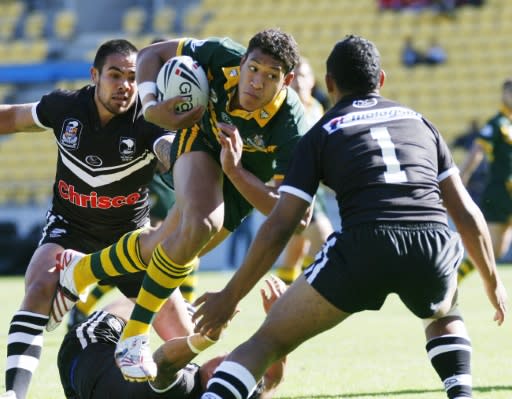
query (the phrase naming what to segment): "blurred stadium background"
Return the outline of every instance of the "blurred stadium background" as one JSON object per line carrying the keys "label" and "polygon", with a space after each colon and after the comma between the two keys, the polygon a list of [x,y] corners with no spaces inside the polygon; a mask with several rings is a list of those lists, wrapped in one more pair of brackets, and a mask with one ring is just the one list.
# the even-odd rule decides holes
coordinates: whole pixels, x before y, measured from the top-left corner
{"label": "blurred stadium background", "polygon": [[[321,87],[323,83],[324,61],[334,43],[348,33],[360,34],[375,42],[381,51],[388,82],[381,94],[400,100],[425,114],[439,127],[448,142],[464,131],[473,118],[482,123],[500,106],[500,87],[505,78],[511,76],[510,65],[512,58],[509,43],[512,32],[512,0],[487,0],[476,6],[463,1],[453,10],[446,12],[437,7],[422,7],[426,1],[408,1],[414,6],[399,11],[383,8],[384,3],[391,6],[398,1],[356,0],[260,0],[256,2],[241,0],[0,0],[0,103],[19,103],[37,101],[42,94],[56,88],[77,88],[89,82],[89,66],[100,42],[117,37],[127,38],[139,47],[145,46],[157,37],[193,36],[230,36],[245,44],[256,31],[268,27],[279,27],[293,34],[300,45],[302,54],[310,59]],[[50,197],[55,169],[56,146],[51,134],[21,134],[0,137],[0,273],[23,272],[38,239]],[[416,46],[426,48],[435,38],[444,48],[448,56],[448,62],[435,67],[423,65],[407,68],[401,64],[400,52],[407,36],[412,37]],[[224,253],[212,258],[211,263],[223,262]]]}

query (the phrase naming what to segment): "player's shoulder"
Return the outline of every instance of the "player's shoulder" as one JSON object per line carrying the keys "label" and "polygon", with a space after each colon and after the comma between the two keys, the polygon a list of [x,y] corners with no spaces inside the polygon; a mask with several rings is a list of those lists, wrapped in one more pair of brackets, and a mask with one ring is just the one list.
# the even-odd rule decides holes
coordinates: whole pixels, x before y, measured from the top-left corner
{"label": "player's shoulder", "polygon": [[241,57],[244,53],[245,55],[246,47],[229,37],[212,36],[204,39],[186,38],[182,42],[182,55],[193,55],[210,54],[214,53],[216,54],[223,53],[235,55],[237,57]]}
{"label": "player's shoulder", "polygon": [[61,98],[64,100],[79,100],[89,98],[94,95],[94,86],[88,85],[79,89],[73,90],[58,88],[54,90],[47,94],[47,96],[55,98]]}
{"label": "player's shoulder", "polygon": [[81,109],[87,109],[89,103],[93,101],[94,91],[94,86],[86,86],[78,90],[56,89],[43,96],[40,101],[43,105],[48,106],[53,110],[58,111],[59,109],[63,111],[78,107]]}

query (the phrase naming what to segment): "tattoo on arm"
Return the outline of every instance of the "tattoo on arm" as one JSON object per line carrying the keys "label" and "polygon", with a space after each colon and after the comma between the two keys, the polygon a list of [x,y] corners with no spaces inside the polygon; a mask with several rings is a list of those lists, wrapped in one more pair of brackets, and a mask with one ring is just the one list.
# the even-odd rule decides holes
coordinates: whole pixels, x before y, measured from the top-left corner
{"label": "tattoo on arm", "polygon": [[172,142],[175,136],[173,135],[168,135],[162,137],[156,142],[154,150],[157,157],[159,161],[163,164],[166,171],[170,169],[171,165],[170,152]]}

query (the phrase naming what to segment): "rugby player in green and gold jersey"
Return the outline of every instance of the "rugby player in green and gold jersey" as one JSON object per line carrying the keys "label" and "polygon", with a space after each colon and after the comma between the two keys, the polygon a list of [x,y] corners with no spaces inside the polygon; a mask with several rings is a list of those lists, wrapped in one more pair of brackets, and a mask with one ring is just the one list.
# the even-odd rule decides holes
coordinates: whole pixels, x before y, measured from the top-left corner
{"label": "rugby player in green and gold jersey", "polygon": [[[61,284],[75,294],[81,293],[92,283],[100,279],[148,269],[133,312],[116,349],[116,361],[126,379],[140,381],[154,378],[156,371],[148,341],[149,331],[153,317],[164,301],[191,271],[197,257],[214,247],[227,237],[254,207],[264,214],[269,214],[278,198],[277,188],[282,180],[295,145],[306,129],[303,107],[297,95],[289,86],[294,77],[294,68],[299,59],[298,47],[293,37],[277,29],[268,29],[254,35],[246,48],[228,38],[190,39],[176,39],[151,45],[141,50],[138,58],[136,75],[145,118],[150,122],[177,132],[171,152],[172,178],[177,201],[159,229],[144,229],[128,234],[112,247],[89,256],[69,251],[61,253]],[[183,100],[179,97],[157,102],[156,77],[163,63],[175,55],[188,55],[197,60],[207,73],[211,90],[207,110],[200,106],[181,114],[175,112],[175,105]]]}
{"label": "rugby player in green and gold jersey", "polygon": [[[489,163],[489,168],[487,181],[483,191],[480,206],[488,225],[496,259],[500,259],[507,251],[512,240],[512,79],[506,79],[502,86],[502,105],[499,111],[487,121],[476,139],[470,152],[461,169],[461,177],[465,185],[477,167],[485,157]],[[459,269],[459,281],[474,269],[474,265],[467,257],[462,263]]]}

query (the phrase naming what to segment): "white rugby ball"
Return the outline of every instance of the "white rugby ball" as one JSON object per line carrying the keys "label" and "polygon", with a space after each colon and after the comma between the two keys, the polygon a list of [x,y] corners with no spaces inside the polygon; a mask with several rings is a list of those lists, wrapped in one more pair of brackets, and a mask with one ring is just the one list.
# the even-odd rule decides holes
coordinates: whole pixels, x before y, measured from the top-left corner
{"label": "white rugby ball", "polygon": [[164,100],[181,95],[185,100],[176,106],[176,112],[186,112],[199,105],[207,106],[209,95],[209,86],[207,77],[205,72],[198,62],[189,56],[176,56],[171,58],[163,65],[158,74],[156,83],[159,93],[159,99]]}

